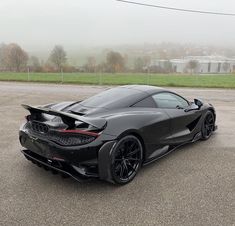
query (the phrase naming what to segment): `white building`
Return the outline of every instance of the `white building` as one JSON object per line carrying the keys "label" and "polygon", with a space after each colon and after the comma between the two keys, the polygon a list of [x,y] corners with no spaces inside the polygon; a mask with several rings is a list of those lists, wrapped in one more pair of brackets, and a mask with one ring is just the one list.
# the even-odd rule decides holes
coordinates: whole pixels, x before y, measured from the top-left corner
{"label": "white building", "polygon": [[172,70],[176,73],[190,73],[191,71],[189,64],[190,61],[195,61],[197,62],[197,66],[194,70],[193,68],[193,73],[214,73],[212,74],[218,73],[222,73],[220,74],[226,73],[230,73],[235,71],[235,59],[228,58],[220,56],[189,56],[182,59],[163,60],[153,60],[150,65],[150,67],[156,66],[160,67],[164,67],[165,63],[166,62],[170,62],[172,67]]}

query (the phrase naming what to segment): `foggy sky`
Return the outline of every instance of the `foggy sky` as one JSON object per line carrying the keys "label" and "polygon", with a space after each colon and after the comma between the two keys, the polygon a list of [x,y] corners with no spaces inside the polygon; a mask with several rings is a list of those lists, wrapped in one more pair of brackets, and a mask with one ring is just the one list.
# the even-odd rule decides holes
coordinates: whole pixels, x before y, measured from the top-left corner
{"label": "foggy sky", "polygon": [[[172,42],[206,44],[220,45],[225,46],[231,45],[235,46],[235,17],[224,16],[204,15],[189,13],[174,12],[160,9],[143,7],[121,3],[114,0],[0,0],[0,43],[3,42],[7,43],[14,42],[18,43],[27,49],[33,49],[48,48],[56,44],[60,44],[66,47],[100,46],[126,44],[138,44],[149,43]],[[160,4],[171,7],[190,8],[201,10],[235,13],[235,0],[135,0],[151,4]]]}

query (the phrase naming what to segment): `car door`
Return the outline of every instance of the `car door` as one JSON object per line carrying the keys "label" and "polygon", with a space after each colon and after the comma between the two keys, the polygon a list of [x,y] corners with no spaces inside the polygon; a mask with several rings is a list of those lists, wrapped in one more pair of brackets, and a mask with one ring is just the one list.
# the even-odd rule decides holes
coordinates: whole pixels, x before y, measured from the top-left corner
{"label": "car door", "polygon": [[[150,96],[138,102],[131,107],[135,107],[135,110],[142,111],[143,111],[144,117],[140,117],[141,125],[145,125],[143,127],[139,129],[144,140],[146,148],[145,154],[145,158],[148,159],[156,158],[156,157],[161,155],[168,151],[168,147],[169,147],[167,138],[168,139],[171,135],[171,129],[170,122],[171,120],[168,114],[166,114],[164,109],[157,108],[152,96]],[[146,121],[141,121],[144,120]]]}
{"label": "car door", "polygon": [[186,142],[192,140],[195,134],[194,128],[196,127],[197,123],[200,119],[201,115],[200,111],[196,110],[189,111],[185,111],[185,109],[189,108],[190,103],[187,100],[180,96],[174,93],[170,92],[162,92],[152,96],[158,108],[163,109],[168,114],[171,119],[170,121],[171,129],[171,136],[170,141],[173,143],[179,143]]}

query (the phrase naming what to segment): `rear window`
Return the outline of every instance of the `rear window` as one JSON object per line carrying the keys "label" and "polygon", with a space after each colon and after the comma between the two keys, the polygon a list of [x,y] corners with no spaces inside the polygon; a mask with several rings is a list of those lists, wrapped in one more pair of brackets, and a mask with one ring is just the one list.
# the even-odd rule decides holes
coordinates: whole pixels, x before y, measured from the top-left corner
{"label": "rear window", "polygon": [[107,90],[89,98],[79,103],[82,105],[88,107],[104,107],[110,104],[111,103],[118,102],[124,100],[128,97],[132,96],[133,95],[139,94],[140,92],[136,90],[126,88],[122,88],[118,87],[119,88],[115,88]]}

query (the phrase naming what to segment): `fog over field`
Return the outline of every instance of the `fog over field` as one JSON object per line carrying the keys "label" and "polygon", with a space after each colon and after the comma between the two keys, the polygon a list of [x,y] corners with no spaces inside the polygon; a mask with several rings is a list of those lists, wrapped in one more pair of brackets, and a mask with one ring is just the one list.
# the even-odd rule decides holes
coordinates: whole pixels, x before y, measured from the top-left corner
{"label": "fog over field", "polygon": [[[191,13],[178,12],[127,4],[112,0],[49,0],[1,0],[0,13],[0,41],[5,43],[16,42],[29,51],[39,51],[46,50],[56,44],[64,45],[66,49],[70,50],[84,47],[108,46],[128,44],[159,43],[164,42],[185,43],[208,44],[223,46],[235,46],[235,32],[233,32],[235,21],[235,17],[229,16],[204,15]],[[213,0],[208,1],[200,0],[137,0],[138,2],[162,5],[173,7],[220,12],[235,13],[235,1],[231,0]]]}

